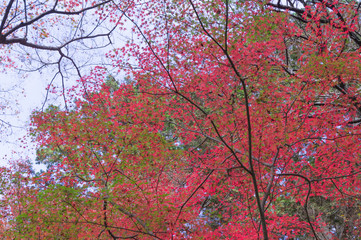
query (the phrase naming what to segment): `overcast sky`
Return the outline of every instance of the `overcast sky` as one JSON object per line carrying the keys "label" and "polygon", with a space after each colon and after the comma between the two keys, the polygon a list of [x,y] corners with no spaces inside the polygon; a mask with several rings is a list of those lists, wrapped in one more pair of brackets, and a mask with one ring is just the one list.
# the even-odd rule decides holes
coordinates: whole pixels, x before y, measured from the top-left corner
{"label": "overcast sky", "polygon": [[26,141],[22,141],[23,138],[27,136],[27,129],[30,120],[29,118],[32,111],[41,107],[45,98],[47,81],[38,73],[31,73],[26,75],[13,72],[9,72],[5,74],[1,72],[0,77],[0,89],[3,91],[9,91],[2,94],[4,98],[0,100],[2,105],[8,105],[8,109],[4,109],[0,117],[1,120],[11,123],[13,127],[7,129],[1,128],[0,153],[0,166],[3,166],[7,164],[8,160],[28,157],[33,160],[35,159],[35,152],[34,148],[35,144],[30,142],[30,137]]}

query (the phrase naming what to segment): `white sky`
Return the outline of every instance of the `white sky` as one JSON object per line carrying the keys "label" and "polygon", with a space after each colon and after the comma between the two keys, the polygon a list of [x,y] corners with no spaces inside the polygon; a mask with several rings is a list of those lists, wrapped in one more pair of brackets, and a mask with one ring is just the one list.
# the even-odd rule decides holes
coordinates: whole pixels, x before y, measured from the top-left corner
{"label": "white sky", "polygon": [[[29,125],[29,119],[30,115],[33,110],[41,107],[44,100],[46,92],[45,89],[48,81],[45,81],[43,76],[38,73],[31,73],[26,76],[12,72],[5,73],[0,73],[0,89],[13,89],[6,93],[5,99],[0,99],[3,101],[8,100],[8,109],[5,114],[0,114],[0,119],[10,123],[14,126],[10,129],[1,128],[0,143],[0,166],[6,165],[9,160],[29,157],[33,162],[35,159],[35,144],[31,142],[29,137],[26,141],[22,141],[23,138],[27,136],[27,128]],[[18,113],[14,114],[17,110]]]}

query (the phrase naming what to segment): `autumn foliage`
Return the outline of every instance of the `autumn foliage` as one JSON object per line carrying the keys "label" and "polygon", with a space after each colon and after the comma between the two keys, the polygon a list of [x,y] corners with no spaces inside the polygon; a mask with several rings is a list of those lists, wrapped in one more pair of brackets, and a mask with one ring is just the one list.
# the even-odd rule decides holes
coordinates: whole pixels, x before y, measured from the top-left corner
{"label": "autumn foliage", "polygon": [[281,2],[243,1],[182,1],[111,1],[94,13],[94,17],[110,18],[123,29],[125,24],[131,25],[135,37],[121,47],[112,49],[107,55],[116,71],[127,74],[124,81],[118,79],[119,83],[101,66],[95,67],[90,74],[79,79],[79,86],[69,91],[73,96],[68,103],[71,109],[65,110],[52,106],[42,112],[35,112],[32,118],[32,134],[39,144],[37,161],[47,165],[47,170],[36,174],[23,162],[13,164],[13,169],[2,169],[1,233],[9,239],[278,239],[356,239],[361,236],[360,181],[361,138],[360,55],[360,3],[344,1]]}

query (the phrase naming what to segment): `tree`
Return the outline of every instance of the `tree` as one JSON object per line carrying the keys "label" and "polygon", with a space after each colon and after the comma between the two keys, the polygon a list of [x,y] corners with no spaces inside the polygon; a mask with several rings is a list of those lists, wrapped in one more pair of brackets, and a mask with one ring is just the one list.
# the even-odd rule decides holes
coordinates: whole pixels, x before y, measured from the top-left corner
{"label": "tree", "polygon": [[[26,231],[12,232],[15,237],[23,237],[34,238],[38,236],[45,238],[58,237],[75,239],[92,238],[96,236],[103,238],[111,237],[116,238],[168,238],[167,228],[171,227],[171,219],[177,210],[172,204],[184,201],[187,191],[175,190],[180,180],[176,176],[182,171],[181,150],[174,148],[158,132],[163,113],[160,106],[150,106],[153,111],[152,115],[142,110],[143,105],[149,105],[149,100],[141,98],[139,94],[133,94],[131,86],[123,87],[114,92],[105,84],[100,92],[94,92],[85,100],[76,102],[77,108],[73,111],[65,113],[53,107],[45,112],[34,115],[34,121],[38,126],[36,132],[46,148],[40,150],[39,161],[48,163],[48,170],[33,178],[37,193],[22,211],[22,215],[14,217],[13,223]],[[38,206],[35,212],[33,206]],[[85,232],[79,229],[88,229]],[[41,221],[42,227],[38,229]],[[22,220],[26,216],[27,221]]]}
{"label": "tree", "polygon": [[[38,190],[27,206],[38,206],[36,214],[30,207],[25,215],[13,214],[12,225],[24,223],[21,217],[27,216],[28,236],[54,237],[56,232],[66,238],[87,238],[180,239],[279,239],[285,237],[303,239],[328,239],[357,238],[360,234],[359,200],[360,194],[360,87],[358,81],[360,75],[359,46],[359,4],[355,2],[330,1],[288,2],[284,5],[279,2],[233,1],[165,1],[133,2],[126,10],[113,1],[111,6],[131,23],[136,37],[125,46],[111,51],[107,56],[120,71],[125,69],[131,82],[115,88],[114,84],[102,84],[100,80],[107,73],[100,68],[79,82],[86,90],[70,111],[55,109],[33,115],[34,133],[42,149],[42,161],[53,163],[49,169],[37,178]],[[86,88],[92,82],[98,82],[93,89]],[[86,233],[75,231],[87,228]]]}
{"label": "tree", "polygon": [[100,63],[106,64],[102,58],[92,56],[94,50],[98,53],[109,51],[115,28],[121,30],[119,22],[105,17],[113,12],[110,0],[98,1],[71,1],[59,0],[55,1],[39,0],[24,1],[20,0],[1,1],[0,16],[0,71],[5,72],[10,68],[20,72],[44,72],[48,74],[46,78],[48,86],[43,108],[47,104],[48,96],[53,92],[60,92],[64,100],[63,104],[67,107],[66,95],[67,89],[74,84],[67,85],[67,80],[83,77],[83,71],[89,71],[91,67]]}
{"label": "tree", "polygon": [[[87,71],[90,65],[99,63],[101,59],[90,58],[90,52],[94,50],[98,52],[110,45],[112,33],[116,24],[105,20],[101,16],[109,6],[110,1],[69,1],[59,0],[55,1],[41,0],[3,0],[0,4],[0,73],[16,72],[18,75],[22,74],[26,81],[32,81],[33,77],[24,77],[30,72],[45,72],[44,82],[49,85],[43,107],[48,104],[48,97],[55,91],[62,92],[65,106],[67,97],[65,93],[68,87],[74,85],[68,83],[71,79],[81,77],[83,69]],[[17,77],[2,75],[2,80],[7,82],[1,84],[0,94],[1,106],[0,132],[4,142],[9,142],[8,135],[18,135],[20,128],[25,129],[15,118],[9,117],[9,114],[18,115],[18,91],[24,90],[18,85],[22,85]],[[94,17],[99,20],[93,21]]]}

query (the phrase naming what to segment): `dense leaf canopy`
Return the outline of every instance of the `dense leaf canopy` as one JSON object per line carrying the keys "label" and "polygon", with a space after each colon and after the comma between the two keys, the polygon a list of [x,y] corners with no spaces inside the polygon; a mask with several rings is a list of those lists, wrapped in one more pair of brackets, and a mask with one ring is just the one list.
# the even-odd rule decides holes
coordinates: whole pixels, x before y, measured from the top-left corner
{"label": "dense leaf canopy", "polygon": [[[10,239],[290,239],[358,239],[361,235],[360,183],[361,143],[361,107],[360,86],[361,66],[360,3],[353,1],[271,1],[195,0],[138,1],[98,1],[81,6],[80,1],[55,1],[68,7],[63,11],[51,10],[47,15],[74,17],[94,9],[93,18],[115,24],[107,36],[126,25],[131,28],[132,36],[127,43],[108,52],[106,56],[115,71],[125,75],[124,81],[109,75],[106,67],[98,65],[87,76],[79,74],[78,86],[71,88],[66,110],[53,106],[32,116],[32,135],[39,144],[37,161],[47,165],[45,172],[33,173],[28,163],[19,161],[2,170],[1,234]],[[17,44],[36,49],[27,39],[16,40],[17,31],[42,19],[41,15],[18,25],[7,24],[12,5],[1,12],[5,16],[0,27],[0,44]],[[58,51],[62,58],[72,59],[63,53],[65,46],[89,35],[71,39],[49,51]],[[39,3],[35,7],[42,11],[44,2]]]}

